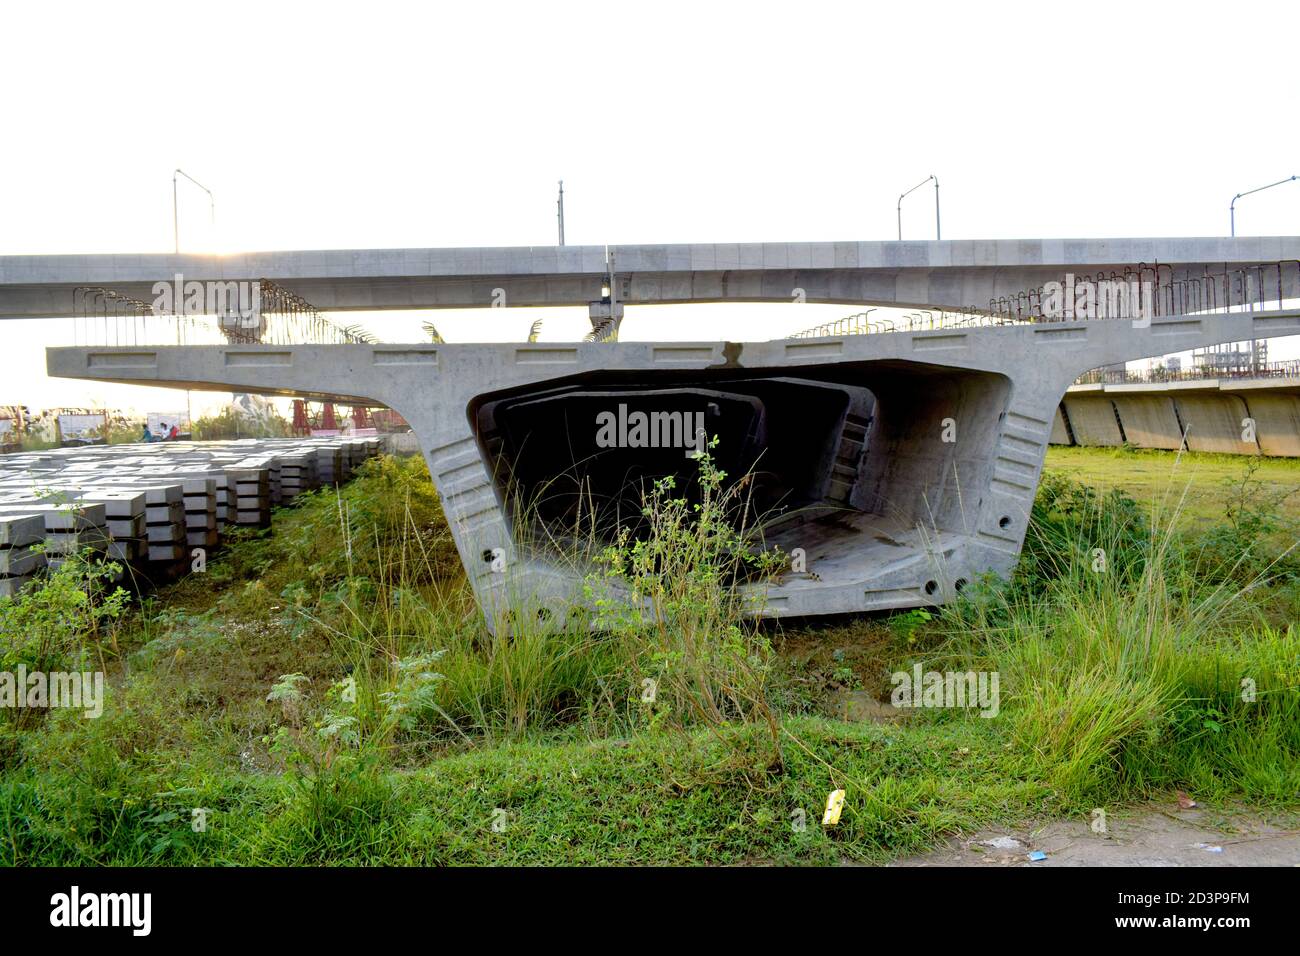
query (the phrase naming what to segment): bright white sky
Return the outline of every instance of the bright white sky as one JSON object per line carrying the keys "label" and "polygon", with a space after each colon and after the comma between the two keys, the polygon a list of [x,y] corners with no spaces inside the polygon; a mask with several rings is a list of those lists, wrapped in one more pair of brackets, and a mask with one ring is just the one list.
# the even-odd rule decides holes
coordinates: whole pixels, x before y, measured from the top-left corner
{"label": "bright white sky", "polygon": [[[553,244],[556,179],[566,180],[566,240],[571,244],[894,238],[896,197],[932,172],[941,179],[944,238],[1227,235],[1231,196],[1300,172],[1295,59],[1300,13],[1293,3],[1088,4],[1006,3],[624,3],[120,3],[8,4],[0,16],[4,50],[0,62],[0,254],[165,251],[172,249],[172,169],[182,167],[216,193],[217,234],[209,230],[207,195],[181,183],[181,247],[191,251]],[[176,408],[175,395],[45,379],[42,349],[65,335],[62,322],[0,324],[0,402]],[[693,306],[630,310],[623,338],[770,338],[845,314],[839,306]],[[583,311],[486,310],[433,316],[449,341],[522,339],[534,317],[547,316],[543,339],[573,339],[587,328]],[[1300,232],[1300,181],[1238,202],[1240,235],[1294,235]],[[933,190],[926,186],[904,202],[904,237],[933,237]],[[418,337],[419,319],[390,313],[365,319],[383,340]],[[1275,357],[1298,354],[1276,343]]]}

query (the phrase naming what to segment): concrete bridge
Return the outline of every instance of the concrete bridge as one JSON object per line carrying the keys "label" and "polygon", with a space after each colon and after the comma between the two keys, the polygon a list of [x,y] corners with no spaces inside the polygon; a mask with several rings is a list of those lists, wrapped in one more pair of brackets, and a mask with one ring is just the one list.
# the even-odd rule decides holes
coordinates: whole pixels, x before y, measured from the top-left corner
{"label": "concrete bridge", "polygon": [[[801,616],[925,605],[945,601],[984,572],[1009,573],[1017,559],[1058,408],[1071,383],[1089,369],[1216,344],[1300,333],[1300,311],[1271,304],[1224,304],[1229,311],[1125,320],[1017,322],[751,342],[267,345],[84,347],[47,350],[50,375],[118,382],[282,394],[344,394],[397,409],[418,435],[458,548],[490,627],[503,627],[515,613],[560,621],[583,603],[584,546],[603,544],[617,524],[637,520],[641,491],[658,475],[679,474],[689,495],[692,466],[680,441],[599,443],[601,415],[701,416],[723,468],[734,477],[752,472],[754,511],[766,523],[766,542],[807,561],[763,590],[763,615]],[[791,281],[814,283],[831,300],[953,303],[1063,269],[1067,263],[1042,263],[1046,250],[1071,265],[1182,251],[1184,269],[1204,268],[1198,260],[1231,251],[1214,241],[1171,240],[1106,249],[1101,245],[983,243],[995,260],[1004,252],[1012,264],[863,265],[858,243],[856,265],[835,265],[833,248],[825,268],[755,265],[733,286],[731,269],[695,276],[688,253],[674,273],[677,291],[651,284],[660,301],[787,296],[780,288]],[[84,270],[56,269],[41,282],[0,293],[10,314],[25,294],[28,308],[64,314],[53,296],[90,277]],[[512,280],[548,305],[585,297],[590,277]],[[356,285],[340,280],[328,305],[372,308],[381,280],[372,276]],[[411,299],[502,280],[503,262],[492,279],[399,281]],[[1237,263],[1296,250],[1300,240],[1236,240]],[[970,254],[980,243],[918,243],[928,255]],[[839,281],[857,283],[856,293],[834,287]],[[115,282],[110,268],[93,281]],[[583,254],[551,249],[549,257]]]}
{"label": "concrete bridge", "polygon": [[[746,243],[655,245],[295,251],[213,256],[161,254],[0,256],[0,318],[39,318],[77,315],[76,288],[99,285],[144,302],[153,301],[152,285],[180,274],[188,280],[269,280],[300,296],[322,311],[538,306],[587,306],[594,321],[625,304],[724,302],[806,302],[951,310],[988,309],[989,302],[1075,274],[1109,273],[1159,263],[1162,280],[1300,258],[1300,237],[1200,238],[970,240],[898,242]],[[1290,272],[1282,277],[1286,297],[1297,295],[1296,278]]]}

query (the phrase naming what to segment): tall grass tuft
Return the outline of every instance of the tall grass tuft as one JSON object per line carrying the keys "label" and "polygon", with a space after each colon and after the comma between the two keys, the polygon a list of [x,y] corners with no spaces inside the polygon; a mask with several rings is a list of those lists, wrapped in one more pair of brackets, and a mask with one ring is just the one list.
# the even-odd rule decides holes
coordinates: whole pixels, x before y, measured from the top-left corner
{"label": "tall grass tuft", "polygon": [[1259,559],[1253,547],[1205,561],[1201,547],[1178,533],[1178,507],[1146,517],[1128,497],[1114,492],[1106,497],[1052,477],[1039,497],[1019,574],[1009,585],[984,585],[942,617],[946,641],[938,654],[1000,672],[1004,714],[1014,738],[1068,803],[1081,805],[1107,795],[1150,792],[1169,787],[1243,791],[1279,801],[1300,783],[1300,635],[1292,624],[1278,630],[1266,622],[1260,597],[1267,588],[1269,562],[1259,574],[1243,575],[1242,567]]}
{"label": "tall grass tuft", "polygon": [[751,592],[736,586],[748,580],[770,578],[783,563],[778,552],[760,550],[759,529],[749,523],[752,512],[748,476],[729,483],[707,450],[696,454],[700,500],[694,504],[678,494],[674,477],[660,478],[642,497],[643,532],[635,536],[624,526],[599,557],[604,577],[589,580],[589,592],[598,610],[597,624],[612,634],[623,654],[627,674],[657,722],[718,727],[733,722],[766,723],[776,741],[780,729],[768,699],[772,660],[772,646],[760,630]]}

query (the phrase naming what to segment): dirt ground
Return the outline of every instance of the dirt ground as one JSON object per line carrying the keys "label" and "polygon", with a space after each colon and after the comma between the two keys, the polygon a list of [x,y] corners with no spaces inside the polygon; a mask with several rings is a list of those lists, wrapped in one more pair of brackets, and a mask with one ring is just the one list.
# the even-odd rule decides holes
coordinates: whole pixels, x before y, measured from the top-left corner
{"label": "dirt ground", "polygon": [[[1074,820],[989,830],[951,840],[948,846],[917,856],[897,860],[894,866],[1174,866],[1179,867],[1300,866],[1300,817],[1285,814],[1269,815],[1243,810],[1171,809],[1148,806],[1111,811],[1104,816],[1105,832],[1096,832],[1089,820]],[[1037,851],[1047,855],[1040,861],[1031,861],[1028,855]]]}

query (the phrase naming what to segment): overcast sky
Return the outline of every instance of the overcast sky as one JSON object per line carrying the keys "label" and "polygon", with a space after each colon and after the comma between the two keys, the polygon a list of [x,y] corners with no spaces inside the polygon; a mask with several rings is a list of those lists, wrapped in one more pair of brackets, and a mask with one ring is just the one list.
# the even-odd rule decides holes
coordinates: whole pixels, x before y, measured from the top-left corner
{"label": "overcast sky", "polygon": [[[206,194],[181,186],[181,247],[190,251],[554,244],[556,179],[566,180],[566,239],[570,244],[892,239],[898,194],[933,173],[940,178],[944,238],[1226,236],[1232,195],[1300,172],[1300,134],[1295,121],[1297,9],[1294,4],[818,3],[359,3],[180,3],[6,4],[1,10],[0,254],[165,251],[172,249],[172,168],[180,167],[214,190],[218,230],[211,231]],[[630,310],[625,338],[714,338],[757,328],[764,339],[843,314],[844,307],[702,307]],[[82,384],[43,382],[41,345],[55,343],[54,325],[5,324],[0,403],[79,404],[94,397],[148,407],[135,388],[92,395]],[[1300,181],[1239,201],[1237,223],[1241,236],[1300,233]],[[507,311],[435,318],[450,340],[522,338],[538,312]],[[904,203],[904,237],[934,235],[933,189],[925,188]],[[584,314],[549,312],[543,338],[572,338],[585,328]],[[384,339],[411,338],[419,325],[390,316],[371,320]]]}

